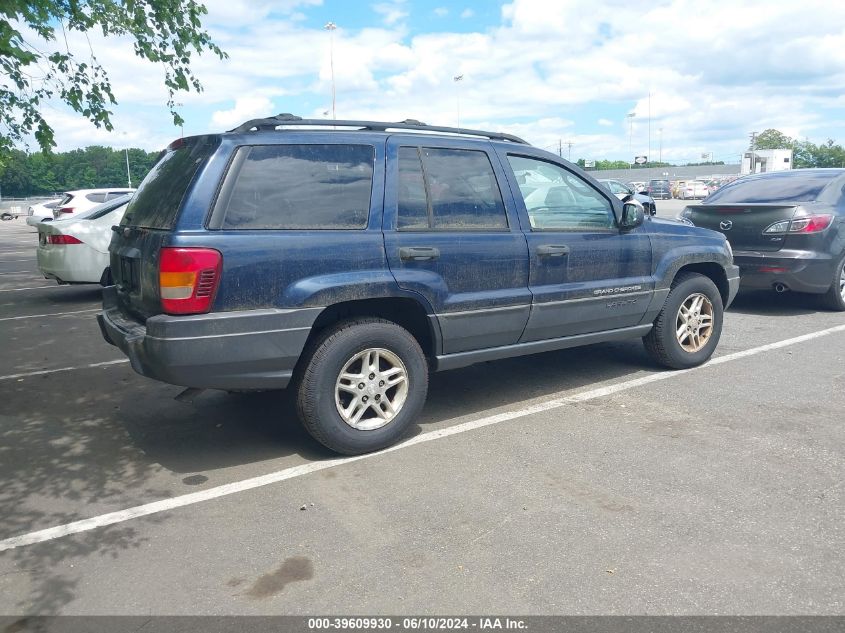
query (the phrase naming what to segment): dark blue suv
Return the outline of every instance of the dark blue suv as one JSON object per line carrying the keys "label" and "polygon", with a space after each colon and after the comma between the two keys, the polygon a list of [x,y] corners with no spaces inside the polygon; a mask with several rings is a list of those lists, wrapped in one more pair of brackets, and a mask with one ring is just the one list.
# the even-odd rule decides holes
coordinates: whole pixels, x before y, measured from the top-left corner
{"label": "dark blue suv", "polygon": [[294,387],[303,424],[316,439],[338,452],[352,454],[380,449],[400,439],[425,404],[429,371],[462,367],[478,362],[605,341],[642,337],[651,356],[663,366],[686,369],[711,357],[721,333],[723,310],[734,298],[739,279],[729,246],[721,233],[645,216],[638,201],[618,199],[576,166],[507,134],[427,126],[413,120],[400,123],[310,120],[281,115],[247,122],[228,133],[179,139],[170,146],[139,188],[110,244],[113,286],[105,290],[103,311],[98,318],[105,339],[125,352],[138,373],[176,385],[237,391]]}

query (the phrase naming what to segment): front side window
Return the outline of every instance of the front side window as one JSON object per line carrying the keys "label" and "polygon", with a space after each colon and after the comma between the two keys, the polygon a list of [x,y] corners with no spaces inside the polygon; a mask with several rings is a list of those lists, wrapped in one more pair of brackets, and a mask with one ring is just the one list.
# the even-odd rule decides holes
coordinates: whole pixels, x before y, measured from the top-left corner
{"label": "front side window", "polygon": [[563,230],[580,231],[610,229],[614,227],[615,221],[611,203],[587,182],[557,165],[541,160],[523,156],[509,155],[508,160],[514,172],[529,218],[532,230]]}
{"label": "front side window", "polygon": [[362,229],[366,227],[370,206],[374,164],[374,147],[366,145],[273,145],[248,147],[238,150],[246,153],[224,206],[223,229],[285,229],[289,230],[328,229]]}
{"label": "front side window", "polygon": [[508,226],[504,204],[490,160],[485,152],[473,150],[430,148],[402,147],[399,152],[398,228],[408,230],[507,230]]}

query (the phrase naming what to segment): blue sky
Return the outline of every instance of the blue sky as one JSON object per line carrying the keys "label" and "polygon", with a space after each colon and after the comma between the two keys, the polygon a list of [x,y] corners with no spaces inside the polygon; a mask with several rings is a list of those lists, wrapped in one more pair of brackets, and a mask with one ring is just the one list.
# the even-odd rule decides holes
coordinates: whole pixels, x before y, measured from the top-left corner
{"label": "blue sky", "polygon": [[[224,62],[206,55],[193,66],[206,91],[179,95],[187,135],[224,130],[253,117],[285,112],[320,118],[331,108],[330,37],[323,25],[334,21],[333,51],[338,118],[389,120],[415,118],[432,124],[472,126],[513,132],[541,147],[571,149],[571,158],[622,159],[641,154],[676,162],[696,161],[705,152],[734,163],[748,144],[748,133],[771,127],[818,142],[831,137],[845,143],[845,3],[822,1],[618,1],[514,0],[510,2],[393,0],[354,2],[335,0],[209,0],[205,26],[231,57]],[[130,41],[94,38],[92,44],[110,74],[119,103],[114,109],[115,133],[100,131],[58,105],[49,109],[56,123],[59,149],[101,144],[158,149],[180,134],[167,116],[161,69],[133,58]]]}

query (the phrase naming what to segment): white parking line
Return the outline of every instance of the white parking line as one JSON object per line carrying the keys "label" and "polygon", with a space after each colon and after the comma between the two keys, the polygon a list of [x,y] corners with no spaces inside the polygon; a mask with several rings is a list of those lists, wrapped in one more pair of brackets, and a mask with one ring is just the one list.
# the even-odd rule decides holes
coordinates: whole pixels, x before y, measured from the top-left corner
{"label": "white parking line", "polygon": [[804,342],[839,332],[845,332],[845,324],[715,358],[703,366],[679,371],[665,371],[620,383],[550,400],[516,410],[493,415],[439,430],[422,434],[379,452],[303,464],[260,476],[215,487],[205,490],[145,504],[5,539],[0,542],[0,552],[51,540],[206,501],[254,489],[349,463],[372,458],[421,444],[561,407],[565,405],[588,401],[639,387],[651,383],[669,379],[706,368]]}
{"label": "white parking line", "polygon": [[126,363],[130,361],[124,358],[115,360],[89,364],[87,365],[67,367],[52,369],[41,370],[4,376],[0,376],[0,381],[5,380],[19,379],[36,376],[77,370],[82,369],[102,367]]}
{"label": "white parking line", "polygon": [[101,308],[95,308],[89,309],[75,311],[71,311],[59,313],[50,313],[9,317],[4,317],[0,318],[0,321],[17,320],[30,319],[35,318],[56,317],[60,316],[94,312],[99,311]]}
{"label": "white parking line", "polygon": [[0,289],[0,292],[4,292],[23,291],[40,289],[51,288],[60,288],[63,286],[57,285],[44,285],[46,286],[30,287],[22,288],[4,289]]}

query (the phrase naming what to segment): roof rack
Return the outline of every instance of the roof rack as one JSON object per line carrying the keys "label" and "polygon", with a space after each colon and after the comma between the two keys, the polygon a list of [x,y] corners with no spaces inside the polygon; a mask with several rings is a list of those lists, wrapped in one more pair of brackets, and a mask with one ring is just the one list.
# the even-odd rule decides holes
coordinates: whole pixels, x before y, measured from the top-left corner
{"label": "roof rack", "polygon": [[482,137],[494,140],[503,140],[528,145],[527,141],[511,134],[462,128],[445,127],[428,125],[417,120],[409,119],[399,122],[382,122],[347,120],[305,119],[289,113],[283,113],[272,117],[252,119],[228,131],[232,133],[240,133],[252,131],[270,131],[282,126],[350,127],[363,131],[409,130],[415,131],[434,132]]}

